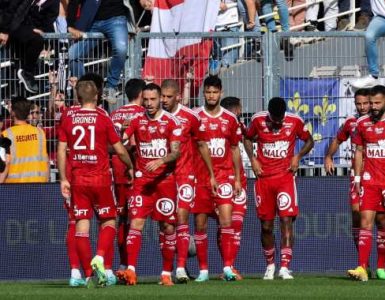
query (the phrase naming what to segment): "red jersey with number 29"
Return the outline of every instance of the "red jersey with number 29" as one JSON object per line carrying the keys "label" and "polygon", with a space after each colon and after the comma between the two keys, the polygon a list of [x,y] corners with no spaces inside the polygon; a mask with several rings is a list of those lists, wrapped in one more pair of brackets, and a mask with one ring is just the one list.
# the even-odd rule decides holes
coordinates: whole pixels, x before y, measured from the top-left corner
{"label": "red jersey with number 29", "polygon": [[69,149],[68,161],[71,166],[72,172],[71,184],[94,185],[111,185],[111,178],[109,162],[108,145],[112,145],[120,141],[119,137],[110,118],[106,115],[95,109],[78,109],[71,114],[62,119],[61,128],[59,135],[59,142],[66,142]]}
{"label": "red jersey with number 29", "polygon": [[259,112],[252,117],[251,122],[247,131],[246,137],[251,140],[255,139],[257,143],[257,157],[261,164],[263,172],[261,177],[280,177],[290,172],[290,162],[294,155],[296,140],[298,138],[304,141],[311,136],[302,119],[296,115],[290,113],[286,113],[281,127],[278,129],[273,128],[269,113],[265,111],[266,112]]}

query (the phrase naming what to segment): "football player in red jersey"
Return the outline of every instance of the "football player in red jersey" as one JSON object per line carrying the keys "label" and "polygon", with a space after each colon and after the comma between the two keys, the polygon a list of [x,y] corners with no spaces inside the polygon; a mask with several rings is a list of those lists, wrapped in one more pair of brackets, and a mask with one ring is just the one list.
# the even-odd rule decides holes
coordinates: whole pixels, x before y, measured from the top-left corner
{"label": "football player in red jersey", "polygon": [[[112,180],[109,168],[108,144],[112,146],[116,152],[132,173],[132,165],[128,154],[115,130],[111,118],[97,110],[98,89],[93,81],[81,81],[76,85],[77,92],[82,101],[81,108],[73,111],[71,115],[67,115],[62,121],[61,128],[59,132],[58,157],[58,165],[61,181],[61,191],[65,198],[71,197],[71,203],[76,220],[76,247],[85,275],[89,280],[93,269],[96,274],[100,285],[105,285],[107,281],[104,265],[104,257],[112,246],[116,233],[115,224],[116,210],[114,197],[111,188]],[[91,261],[91,246],[89,238],[89,230],[93,209],[95,209],[101,224],[99,234],[96,255]],[[67,179],[66,169],[67,149],[69,150],[68,161],[71,167],[71,184]]]}
{"label": "football player in red jersey", "polygon": [[176,237],[175,232],[176,212],[176,186],[174,173],[176,162],[180,155],[180,143],[182,131],[179,121],[171,114],[163,110],[160,103],[161,89],[157,84],[149,83],[143,90],[143,100],[146,112],[132,119],[125,132],[124,139],[134,136],[136,148],[134,187],[129,202],[129,211],[130,227],[127,238],[127,261],[128,267],[124,274],[127,285],[134,285],[138,282],[135,270],[141,245],[143,227],[148,216],[159,222],[160,229],[159,236],[160,245],[163,261],[163,266],[160,284],[168,286],[173,285],[171,277],[175,252]]}
{"label": "football player in red jersey", "polygon": [[[281,265],[278,276],[283,279],[293,279],[289,266],[292,258],[292,247],[294,238],[293,231],[293,223],[298,213],[298,203],[294,176],[299,167],[300,159],[311,150],[314,144],[312,137],[301,118],[296,115],[286,112],[286,104],[283,98],[276,97],[269,100],[268,111],[256,113],[252,118],[248,128],[244,142],[245,148],[250,160],[253,171],[256,177],[255,186],[255,198],[258,216],[261,222],[261,238],[263,250],[267,263],[267,267],[264,277],[265,281],[274,279],[275,265],[274,255],[275,251],[274,233],[274,220],[277,212],[280,218],[281,240]],[[294,153],[295,145],[298,138],[305,142],[298,153]],[[257,158],[253,154],[253,139],[257,144]]]}
{"label": "football player in red jersey", "polygon": [[241,130],[235,115],[220,106],[220,100],[222,92],[222,81],[216,76],[210,76],[205,79],[203,92],[205,100],[204,106],[196,110],[201,120],[200,132],[208,143],[216,181],[218,184],[217,194],[212,194],[212,189],[209,185],[210,179],[208,170],[202,159],[197,154],[195,166],[197,181],[195,202],[192,211],[195,215],[195,232],[194,237],[196,244],[196,248],[200,271],[200,273],[196,281],[201,282],[209,280],[208,273],[208,265],[207,250],[208,246],[207,235],[207,230],[208,216],[214,213],[215,208],[218,212],[220,230],[220,249],[222,254],[224,277],[225,280],[230,281],[235,280],[236,276],[231,267],[233,260],[233,246],[234,230],[232,227],[232,218],[233,198],[241,193],[242,189],[240,175],[240,165],[241,161],[240,156],[239,143],[241,136]]}
{"label": "football player in red jersey", "polygon": [[240,142],[241,161],[240,166],[240,172],[242,188],[242,192],[237,196],[233,197],[232,223],[232,227],[234,228],[233,262],[232,265],[233,271],[236,275],[237,280],[243,279],[238,270],[233,267],[239,251],[241,240],[242,230],[244,218],[246,214],[247,208],[247,179],[242,161],[243,154],[247,156],[244,150],[243,141],[243,137],[246,132],[246,127],[240,120],[242,112],[242,107],[241,100],[236,97],[226,97],[221,100],[221,106],[234,114],[238,119],[242,134],[242,138]]}
{"label": "football player in red jersey", "polygon": [[176,117],[180,122],[182,129],[181,142],[180,151],[181,155],[177,162],[175,171],[177,190],[177,224],[176,231],[177,237],[176,241],[177,251],[177,261],[176,278],[179,283],[186,283],[189,278],[186,273],[185,267],[187,258],[190,238],[189,231],[189,213],[194,204],[195,182],[195,175],[193,155],[193,147],[197,147],[201,156],[205,163],[209,172],[211,185],[213,192],[216,192],[216,183],[211,161],[209,149],[199,129],[201,124],[199,116],[194,111],[179,103],[180,92],[178,83],[174,80],[169,79],[162,82],[161,89],[161,97],[162,107]]}
{"label": "football player in red jersey", "polygon": [[[339,148],[340,144],[346,141],[354,135],[356,129],[357,119],[367,114],[368,114],[370,108],[369,101],[369,89],[360,89],[355,92],[354,98],[356,110],[356,114],[348,117],[345,122],[341,126],[331,144],[330,144],[325,157],[324,164],[326,172],[332,175],[335,169],[333,160],[333,156]],[[353,156],[355,149],[355,145],[351,142],[352,163],[351,174],[350,178],[351,182],[350,197],[350,201],[352,213],[352,234],[357,251],[358,249],[358,239],[360,227],[359,197],[360,196],[356,192],[354,184],[354,168],[353,164],[354,160]]]}
{"label": "football player in red jersey", "polygon": [[[126,166],[119,158],[116,154],[113,154],[111,159],[113,174],[115,195],[117,199],[117,210],[119,218],[118,225],[118,246],[120,257],[120,266],[117,275],[120,279],[123,275],[123,271],[127,269],[127,262],[126,241],[128,230],[128,223],[127,199],[129,199],[132,186],[126,175]],[[111,113],[111,118],[118,132],[122,132],[122,129],[134,118],[139,114],[143,114],[145,110],[143,104],[142,92],[146,84],[143,80],[134,78],[127,81],[125,88],[125,92],[129,102]],[[131,143],[129,144],[130,148],[135,146]]]}
{"label": "football player in red jersey", "polygon": [[368,276],[367,269],[372,245],[372,234],[375,218],[377,218],[377,239],[378,261],[377,277],[385,280],[385,224],[384,220],[385,168],[385,86],[377,85],[370,90],[370,111],[369,115],[363,116],[357,120],[356,132],[351,141],[356,144],[356,149],[354,155],[354,182],[356,191],[361,196],[359,205],[361,222],[358,245],[359,259],[359,266],[355,269],[348,271],[348,275],[353,278],[362,281],[368,281]]}

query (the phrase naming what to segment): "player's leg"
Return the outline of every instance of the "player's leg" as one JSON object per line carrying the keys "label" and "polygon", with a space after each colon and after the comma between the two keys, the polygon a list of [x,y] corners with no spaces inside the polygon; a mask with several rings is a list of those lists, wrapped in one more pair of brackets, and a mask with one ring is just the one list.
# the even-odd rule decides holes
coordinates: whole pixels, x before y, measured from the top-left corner
{"label": "player's leg", "polygon": [[125,270],[127,267],[127,261],[126,242],[128,230],[128,223],[127,225],[128,220],[127,201],[130,188],[125,184],[115,184],[115,194],[117,201],[118,222],[117,239],[118,248],[119,252],[120,262],[119,270]]}
{"label": "player's leg", "polygon": [[163,261],[163,265],[161,275],[161,279],[159,283],[162,285],[169,286],[173,285],[171,277],[176,248],[176,242],[175,225],[163,221],[159,221],[159,242]]}
{"label": "player's leg", "polygon": [[195,229],[194,237],[196,248],[197,257],[199,266],[200,273],[195,281],[199,282],[203,282],[209,280],[208,273],[208,240],[207,236],[208,216],[206,213],[198,213],[194,215]]}
{"label": "player's leg", "polygon": [[232,281],[236,279],[236,274],[233,272],[232,267],[233,258],[234,230],[232,227],[232,203],[227,203],[218,206],[219,217],[220,233],[220,244],[222,256],[223,264],[224,279],[228,281]]}
{"label": "player's leg", "polygon": [[274,224],[274,219],[270,220],[266,220],[260,219],[261,225],[261,241],[263,252],[266,262],[266,270],[263,279],[266,280],[273,280],[275,271],[275,247]]}
{"label": "player's leg", "polygon": [[292,257],[292,252],[294,237],[293,229],[293,225],[295,218],[291,217],[280,217],[281,240],[281,264],[280,268],[279,275],[282,279],[294,279],[290,272],[289,268]]}
{"label": "player's leg", "polygon": [[351,210],[352,224],[352,234],[354,241],[355,246],[358,252],[358,245],[360,226],[360,219],[359,200],[359,196],[357,192],[355,190],[355,185],[352,179],[351,178],[350,197]]}
{"label": "player's leg", "polygon": [[[107,281],[106,285],[109,286],[114,285],[117,283],[117,279],[115,275],[112,270],[113,261],[114,255],[114,253],[115,247],[113,242],[112,245],[109,247],[108,248],[104,256],[104,264]],[[102,229],[102,225],[100,222],[99,227],[99,233]]]}
{"label": "player's leg", "polygon": [[382,212],[377,212],[376,216],[377,236],[377,269],[376,274],[378,279],[380,279],[385,280],[385,214]]}

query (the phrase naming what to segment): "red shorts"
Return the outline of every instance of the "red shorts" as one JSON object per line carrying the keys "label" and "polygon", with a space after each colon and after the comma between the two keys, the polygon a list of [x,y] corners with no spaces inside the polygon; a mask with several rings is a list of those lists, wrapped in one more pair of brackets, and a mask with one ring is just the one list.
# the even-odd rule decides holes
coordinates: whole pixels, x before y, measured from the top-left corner
{"label": "red shorts", "polygon": [[123,184],[115,184],[114,187],[115,194],[117,202],[117,212],[119,216],[127,216],[127,199],[129,199],[130,193],[131,189],[132,191],[132,187],[131,185]]}
{"label": "red shorts", "polygon": [[385,195],[385,185],[368,185],[363,182],[361,188],[360,203],[360,211],[364,211],[367,210],[379,212],[384,212],[385,210],[383,203]]}
{"label": "red shorts", "polygon": [[132,194],[129,200],[129,216],[131,220],[136,218],[145,219],[149,216],[156,221],[163,221],[169,223],[176,223],[176,198],[177,194],[176,189],[175,177],[171,175],[162,179],[145,179],[143,178],[135,179]]}
{"label": "red shorts", "polygon": [[356,192],[355,187],[354,181],[354,177],[351,177],[350,180],[350,194],[349,192],[350,200],[350,204],[352,205],[359,204],[360,200],[360,197],[358,193]]}
{"label": "red shorts", "polygon": [[116,204],[114,195],[111,186],[93,186],[71,185],[71,193],[73,209],[75,216],[76,220],[83,219],[91,219],[93,214],[94,209],[100,219],[107,219],[116,217]]}
{"label": "red shorts", "polygon": [[290,173],[279,178],[259,178],[255,183],[255,198],[258,217],[262,220],[273,220],[278,212],[279,217],[294,217],[298,215],[298,206],[296,189],[294,176]]}
{"label": "red shorts", "polygon": [[234,180],[230,179],[224,182],[218,182],[218,186],[217,195],[215,196],[212,195],[211,188],[208,186],[196,186],[196,195],[194,203],[194,206],[191,211],[196,214],[201,213],[211,214],[215,209],[215,208],[222,205],[227,204],[233,205],[233,192]]}
{"label": "red shorts", "polygon": [[245,216],[247,209],[247,196],[246,187],[242,187],[242,191],[240,195],[233,198],[233,206],[232,213],[240,215]]}
{"label": "red shorts", "polygon": [[191,175],[191,176],[176,177],[177,194],[177,208],[181,208],[190,211],[194,204],[195,192],[195,177]]}

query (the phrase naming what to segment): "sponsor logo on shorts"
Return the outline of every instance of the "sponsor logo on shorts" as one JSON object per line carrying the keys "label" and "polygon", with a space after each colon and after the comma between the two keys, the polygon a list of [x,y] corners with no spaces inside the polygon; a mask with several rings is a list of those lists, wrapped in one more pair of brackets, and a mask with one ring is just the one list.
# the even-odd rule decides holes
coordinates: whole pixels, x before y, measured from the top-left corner
{"label": "sponsor logo on shorts", "polygon": [[288,209],[291,205],[292,200],[289,194],[288,194],[284,192],[280,192],[277,197],[278,205],[279,210],[284,210]]}
{"label": "sponsor logo on shorts", "polygon": [[233,193],[233,189],[231,184],[229,183],[222,183],[224,184],[220,184],[218,188],[218,196],[223,199],[231,197]]}
{"label": "sponsor logo on shorts", "polygon": [[82,216],[86,216],[88,212],[88,209],[79,209],[75,208],[74,211],[74,215],[78,217]]}
{"label": "sponsor logo on shorts", "polygon": [[241,205],[245,204],[247,199],[246,194],[245,188],[244,190],[242,187],[242,190],[239,196],[234,197],[233,202],[234,204]]}
{"label": "sponsor logo on shorts", "polygon": [[191,185],[187,184],[182,184],[178,189],[178,198],[183,201],[187,202],[191,202],[193,200],[194,196],[194,191]]}
{"label": "sponsor logo on shorts", "polygon": [[156,203],[156,210],[165,216],[171,216],[174,212],[175,208],[175,204],[174,203],[171,199],[167,198],[160,198],[162,199],[158,199]]}
{"label": "sponsor logo on shorts", "polygon": [[110,211],[110,207],[103,207],[98,209],[98,213],[99,215],[108,214]]}

